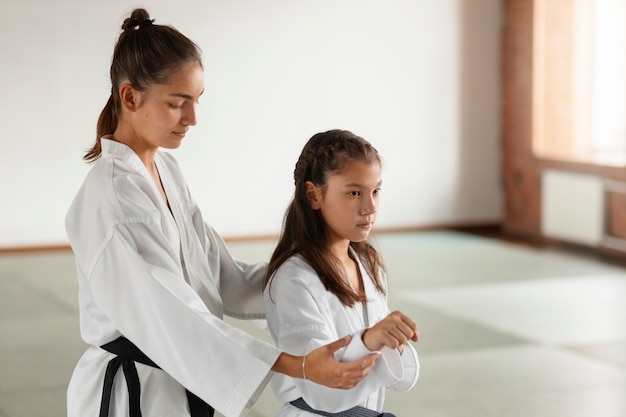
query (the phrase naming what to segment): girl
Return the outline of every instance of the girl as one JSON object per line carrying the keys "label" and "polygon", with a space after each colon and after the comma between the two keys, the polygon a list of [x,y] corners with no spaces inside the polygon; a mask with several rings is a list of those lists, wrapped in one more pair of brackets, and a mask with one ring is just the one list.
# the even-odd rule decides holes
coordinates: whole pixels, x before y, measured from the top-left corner
{"label": "girl", "polygon": [[[279,347],[290,353],[305,356],[302,380],[277,375],[271,383],[277,396],[285,404],[276,416],[293,417],[323,415],[378,416],[383,406],[385,387],[401,392],[410,389],[418,379],[419,363],[415,349],[406,341],[418,339],[417,326],[410,318],[399,312],[389,313],[386,300],[386,281],[379,253],[366,241],[376,219],[381,183],[381,160],[376,151],[367,141],[347,131],[333,130],[314,135],[305,146],[294,169],[295,193],[286,213],[282,234],[267,269],[264,292],[270,333]],[[378,351],[379,356],[373,369],[357,386],[346,392],[316,385],[307,380],[313,366],[308,360],[308,352],[343,335],[353,335],[350,344],[336,355],[340,361],[349,361]]]}
{"label": "girl", "polygon": [[[154,24],[145,9],[136,9],[124,22],[114,52],[110,71],[112,86],[111,95],[97,123],[97,141],[84,158],[94,164],[69,209],[65,227],[75,256],[78,277],[81,336],[90,346],[77,365],[68,388],[68,416],[212,416],[215,408],[227,417],[244,415],[258,397],[273,371],[301,379],[303,357],[290,355],[223,322],[223,313],[242,318],[264,317],[262,285],[266,264],[247,265],[233,259],[219,235],[203,221],[174,158],[158,148],[177,149],[190,127],[196,124],[196,106],[203,89],[203,69],[199,47],[174,28]],[[375,356],[343,365],[334,360],[334,352],[350,340],[336,341],[310,354],[307,378],[333,387],[350,388],[360,381],[374,364]]]}

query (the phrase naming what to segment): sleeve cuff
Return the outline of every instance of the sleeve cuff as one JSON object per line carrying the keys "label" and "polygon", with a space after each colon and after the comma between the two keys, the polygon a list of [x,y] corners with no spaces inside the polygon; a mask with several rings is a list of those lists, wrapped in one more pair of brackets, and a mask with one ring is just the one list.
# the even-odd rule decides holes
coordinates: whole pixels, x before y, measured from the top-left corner
{"label": "sleeve cuff", "polygon": [[389,385],[389,387],[392,391],[403,392],[410,390],[415,384],[419,376],[419,361],[417,353],[413,347],[408,342],[401,356],[397,351],[395,357],[398,362],[397,364],[390,365],[390,370],[392,366],[399,366],[402,377],[394,383]]}
{"label": "sleeve cuff", "polygon": [[340,358],[337,358],[343,362],[348,362],[360,359],[372,353],[365,345],[362,339],[362,335],[365,329],[362,329],[353,334],[350,343],[344,348]]}

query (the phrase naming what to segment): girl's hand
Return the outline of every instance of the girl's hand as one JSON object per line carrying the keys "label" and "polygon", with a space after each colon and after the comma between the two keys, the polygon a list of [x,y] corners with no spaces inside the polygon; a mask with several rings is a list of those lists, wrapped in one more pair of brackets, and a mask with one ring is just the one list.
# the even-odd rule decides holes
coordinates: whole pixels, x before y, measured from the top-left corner
{"label": "girl's hand", "polygon": [[385,346],[392,349],[398,349],[401,354],[405,344],[410,340],[417,342],[419,335],[419,331],[415,322],[403,313],[395,310],[371,328],[365,330],[362,335],[362,339],[366,347],[371,351],[378,351]]}

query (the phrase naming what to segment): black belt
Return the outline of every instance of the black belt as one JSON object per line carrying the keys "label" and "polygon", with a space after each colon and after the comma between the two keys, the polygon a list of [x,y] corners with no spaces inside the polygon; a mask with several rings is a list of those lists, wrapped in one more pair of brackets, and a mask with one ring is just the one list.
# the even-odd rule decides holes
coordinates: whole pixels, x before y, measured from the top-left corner
{"label": "black belt", "polygon": [[337,413],[330,413],[318,410],[313,409],[305,402],[303,398],[297,398],[299,399],[290,402],[290,404],[300,409],[316,414],[329,417],[395,417],[395,415],[390,413],[382,413],[362,407],[356,406],[347,410]]}
{"label": "black belt", "polygon": [[[162,369],[148,357],[135,345],[130,341],[124,337],[120,337],[115,340],[100,347],[118,356],[109,361],[105,375],[100,411],[100,417],[108,417],[109,408],[114,378],[120,366],[122,367],[126,381],[129,394],[129,411],[130,417],[141,417],[140,400],[141,387],[135,363],[138,362],[155,368]],[[191,417],[214,417],[214,409],[194,394],[187,390],[186,391]]]}

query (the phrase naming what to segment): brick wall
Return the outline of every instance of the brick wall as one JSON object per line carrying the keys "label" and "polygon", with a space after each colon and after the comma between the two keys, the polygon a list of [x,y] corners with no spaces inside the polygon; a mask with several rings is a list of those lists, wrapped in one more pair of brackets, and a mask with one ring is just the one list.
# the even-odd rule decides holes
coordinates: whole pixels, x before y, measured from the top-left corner
{"label": "brick wall", "polygon": [[502,40],[502,86],[503,178],[505,201],[503,227],[506,232],[510,234],[532,237],[538,237],[540,232],[540,171],[532,154],[531,137],[532,97],[531,93],[532,71],[532,0],[505,0],[505,22]]}

